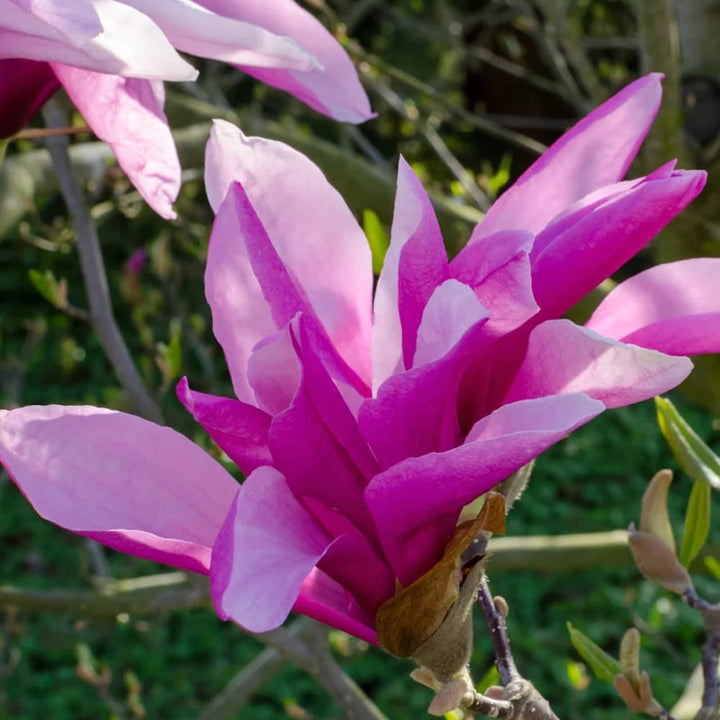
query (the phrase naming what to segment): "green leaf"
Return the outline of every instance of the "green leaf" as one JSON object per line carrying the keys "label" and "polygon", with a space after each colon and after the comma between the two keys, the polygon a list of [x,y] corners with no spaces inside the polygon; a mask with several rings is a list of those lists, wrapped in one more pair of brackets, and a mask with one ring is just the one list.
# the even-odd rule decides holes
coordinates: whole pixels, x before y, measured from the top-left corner
{"label": "green leaf", "polygon": [[499,673],[496,666],[494,663],[476,684],[477,691],[484,694],[490,686],[501,685]]}
{"label": "green leaf", "polygon": [[62,307],[62,300],[60,286],[51,270],[42,271],[34,269],[30,269],[28,273],[30,281],[40,294],[54,306],[59,308]]}
{"label": "green leaf", "polygon": [[680,561],[685,567],[689,566],[706,542],[710,530],[711,508],[710,486],[702,480],[696,480],[694,484],[689,498],[679,556]]}
{"label": "green leaf", "polygon": [[657,397],[655,399],[659,426],[675,457],[682,470],[695,480],[703,481],[716,490],[720,490],[720,458],[708,447],[683,418],[671,402],[665,398]]}
{"label": "green leaf", "polygon": [[385,255],[389,246],[389,238],[383,226],[376,213],[368,208],[363,211],[363,228],[369,243],[372,255],[372,265],[374,274],[379,275],[383,265]]}
{"label": "green leaf", "polygon": [[0,168],[4,160],[7,148],[10,140],[8,137],[4,139],[0,139]]}
{"label": "green leaf", "polygon": [[611,682],[616,675],[621,673],[621,667],[619,661],[604,651],[583,633],[567,622],[567,626],[572,644],[575,649],[582,658],[588,665],[598,679]]}
{"label": "green leaf", "polygon": [[703,559],[704,565],[713,576],[716,580],[720,580],[720,561],[714,557],[708,556]]}

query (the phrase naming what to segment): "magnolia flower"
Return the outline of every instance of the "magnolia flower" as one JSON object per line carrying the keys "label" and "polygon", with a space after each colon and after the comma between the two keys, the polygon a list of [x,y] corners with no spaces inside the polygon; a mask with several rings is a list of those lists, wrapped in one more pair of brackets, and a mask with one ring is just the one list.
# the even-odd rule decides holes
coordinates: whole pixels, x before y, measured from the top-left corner
{"label": "magnolia flower", "polygon": [[0,459],[42,517],[120,550],[209,575],[217,613],[257,632],[278,626],[293,608],[374,643],[376,611],[402,586],[412,584],[440,560],[463,508],[560,439],[607,408],[634,403],[677,385],[692,368],[683,352],[710,352],[720,348],[720,302],[716,290],[720,259],[693,260],[652,268],[616,287],[584,328],[558,317],[637,252],[702,189],[705,174],[664,166],[643,179],[621,181],[659,105],[660,77],[651,75],[635,82],[576,125],[509,189],[476,227],[465,250],[449,262],[430,201],[410,167],[401,160],[390,247],[374,295],[369,246],[351,211],[310,160],[284,144],[244,136],[228,123],[216,122],[207,150],[206,186],[216,217],[209,246],[205,281],[215,335],[224,351],[237,399],[218,397],[191,390],[185,379],[177,387],[180,400],[247,477],[240,486],[214,460],[178,433],[126,414],[90,407],[29,407],[5,412],[0,420]]}
{"label": "magnolia flower", "polygon": [[245,0],[0,0],[0,137],[12,136],[59,87],[63,86],[97,136],[111,144],[118,161],[147,202],[163,217],[174,217],[172,206],[180,186],[180,165],[164,112],[163,80],[194,80],[198,73],[176,51],[227,62],[270,85],[288,91],[318,111],[342,121],[361,122],[371,117],[368,101],[347,54],[317,20],[290,0],[273,0],[272,4]]}

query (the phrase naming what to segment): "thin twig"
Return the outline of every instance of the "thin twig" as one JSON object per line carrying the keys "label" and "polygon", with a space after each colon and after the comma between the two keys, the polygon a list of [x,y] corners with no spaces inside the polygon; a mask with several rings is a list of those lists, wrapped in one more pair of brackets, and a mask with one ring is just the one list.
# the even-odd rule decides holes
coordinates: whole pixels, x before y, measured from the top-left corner
{"label": "thin twig", "polygon": [[[61,189],[76,232],[82,272],[89,303],[93,327],[121,385],[127,393],[133,409],[142,416],[156,422],[162,422],[162,415],[158,406],[149,394],[137,369],[117,325],[113,312],[105,269],[95,226],[80,188],[74,176],[68,150],[68,139],[64,136],[47,137],[47,145],[59,178]],[[66,125],[65,114],[53,101],[49,101],[43,110],[46,123],[51,127],[62,127]]]}
{"label": "thin twig", "polygon": [[314,621],[308,621],[307,641],[293,636],[289,630],[282,628],[256,635],[260,641],[276,649],[309,675],[319,682],[344,709],[348,720],[387,720],[386,716],[376,707],[359,687],[344,671],[333,658],[327,643],[327,629]]}
{"label": "thin twig", "polygon": [[515,664],[511,649],[504,617],[497,608],[489,589],[487,577],[483,576],[478,595],[478,602],[489,630],[494,652],[496,664],[501,682],[506,686],[521,678],[520,674]]}

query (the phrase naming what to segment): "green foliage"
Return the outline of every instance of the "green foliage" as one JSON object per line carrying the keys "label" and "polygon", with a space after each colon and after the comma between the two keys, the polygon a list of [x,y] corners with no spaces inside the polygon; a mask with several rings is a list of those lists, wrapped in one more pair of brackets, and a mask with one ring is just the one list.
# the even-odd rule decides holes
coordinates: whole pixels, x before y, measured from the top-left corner
{"label": "green foliage", "polygon": [[597,678],[611,683],[614,676],[621,673],[622,669],[619,661],[604,651],[586,635],[576,628],[568,621],[567,626],[572,644],[578,653],[587,663]]}
{"label": "green foliage", "polygon": [[680,562],[686,567],[690,565],[703,547],[709,534],[711,515],[711,486],[702,480],[696,480],[693,485],[686,512],[684,528],[679,555]]}
{"label": "green foliage", "polygon": [[655,400],[660,428],[682,470],[695,480],[704,482],[715,489],[720,489],[720,459],[697,434],[676,409],[672,402],[658,396]]}

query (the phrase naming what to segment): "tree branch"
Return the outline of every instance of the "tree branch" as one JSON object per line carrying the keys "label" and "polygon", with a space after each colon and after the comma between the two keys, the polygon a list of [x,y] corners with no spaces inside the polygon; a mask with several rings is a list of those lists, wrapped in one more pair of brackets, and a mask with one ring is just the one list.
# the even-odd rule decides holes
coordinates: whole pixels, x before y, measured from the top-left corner
{"label": "tree branch", "polygon": [[[67,205],[76,233],[82,273],[90,307],[91,322],[103,349],[113,368],[120,384],[127,393],[134,411],[148,419],[159,423],[163,421],[160,409],[148,393],[121,334],[114,317],[102,255],[95,225],[74,174],[68,151],[68,141],[65,135],[47,137],[47,146],[60,182],[61,191]],[[46,104],[43,113],[49,127],[66,127],[65,115],[52,100]]]}

